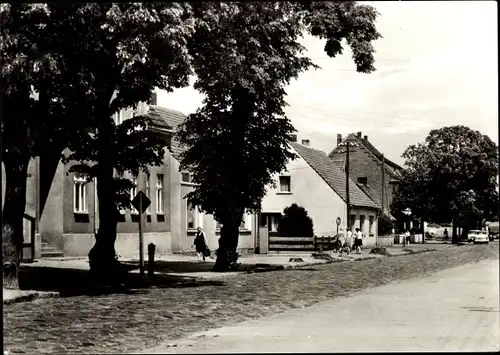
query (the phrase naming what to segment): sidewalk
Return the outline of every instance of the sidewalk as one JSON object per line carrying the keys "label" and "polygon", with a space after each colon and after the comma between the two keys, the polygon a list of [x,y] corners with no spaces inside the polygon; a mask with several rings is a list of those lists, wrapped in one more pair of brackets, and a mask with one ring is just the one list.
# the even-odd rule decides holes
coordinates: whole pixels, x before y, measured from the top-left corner
{"label": "sidewalk", "polygon": [[498,259],[478,262],[442,271],[426,278],[395,282],[391,284],[358,292],[347,297],[320,303],[308,308],[296,309],[274,316],[194,334],[184,339],[170,341],[139,353],[207,353],[304,352],[358,352],[429,351],[498,351],[500,336],[499,289],[498,280],[499,276]]}
{"label": "sidewalk", "polygon": [[30,301],[35,299],[44,298],[51,298],[60,296],[57,292],[47,292],[27,290],[13,290],[3,288],[3,304],[9,304],[13,303]]}

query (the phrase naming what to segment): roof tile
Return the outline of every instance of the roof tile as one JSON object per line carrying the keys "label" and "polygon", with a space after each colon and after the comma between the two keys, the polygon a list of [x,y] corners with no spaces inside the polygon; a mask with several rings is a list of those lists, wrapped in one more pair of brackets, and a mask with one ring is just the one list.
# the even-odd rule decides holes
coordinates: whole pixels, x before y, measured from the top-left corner
{"label": "roof tile", "polygon": [[[181,123],[183,123],[187,116],[180,112],[162,107],[153,105],[150,106],[148,115],[152,120],[154,126],[161,128],[168,129],[172,129],[176,130]],[[180,142],[175,135],[172,137],[170,150],[173,156],[176,160],[180,161],[180,157],[182,153],[186,150],[180,143]]]}

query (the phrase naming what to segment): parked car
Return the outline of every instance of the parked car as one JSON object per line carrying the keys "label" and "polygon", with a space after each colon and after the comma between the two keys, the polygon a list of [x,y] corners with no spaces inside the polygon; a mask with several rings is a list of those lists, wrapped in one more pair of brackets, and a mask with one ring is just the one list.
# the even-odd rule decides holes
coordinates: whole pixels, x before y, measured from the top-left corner
{"label": "parked car", "polygon": [[488,233],[486,231],[476,230],[470,230],[468,236],[468,242],[473,242],[474,244],[479,243],[488,243],[489,241]]}

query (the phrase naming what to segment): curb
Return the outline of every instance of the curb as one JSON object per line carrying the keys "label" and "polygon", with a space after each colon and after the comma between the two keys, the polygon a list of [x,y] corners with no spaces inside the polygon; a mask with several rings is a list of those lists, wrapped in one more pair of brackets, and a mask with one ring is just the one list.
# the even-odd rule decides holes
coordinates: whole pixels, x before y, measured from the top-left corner
{"label": "curb", "polygon": [[11,299],[5,300],[3,300],[3,305],[7,305],[16,303],[27,302],[33,301],[37,299],[53,298],[57,298],[60,296],[58,292],[35,292],[28,294],[19,296]]}

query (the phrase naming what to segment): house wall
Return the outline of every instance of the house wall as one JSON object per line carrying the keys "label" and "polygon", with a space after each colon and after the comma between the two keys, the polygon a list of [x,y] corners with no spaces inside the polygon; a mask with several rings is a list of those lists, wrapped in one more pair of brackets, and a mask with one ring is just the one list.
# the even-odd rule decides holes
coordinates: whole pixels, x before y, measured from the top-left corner
{"label": "house wall", "polygon": [[[188,229],[187,223],[188,207],[186,196],[189,192],[194,190],[196,185],[194,184],[181,181],[181,173],[179,172],[178,163],[172,165],[177,167],[174,174],[176,175],[175,179],[180,187],[180,193],[175,195],[179,198],[180,203],[174,202],[173,206],[179,206],[180,214],[175,218],[180,224],[180,228],[174,228],[180,231],[179,248],[175,251],[186,252],[195,251],[192,247],[196,233],[196,228],[201,225],[207,238],[208,246],[214,252],[218,247],[218,241],[220,237],[220,230],[217,229],[216,222],[213,216],[199,211],[195,211],[195,225],[193,229]],[[238,245],[239,252],[254,252],[255,248],[255,220],[254,215],[245,215],[247,229],[240,230]]]}
{"label": "house wall", "polygon": [[[59,163],[56,169],[43,211],[40,217],[40,226],[39,231],[43,241],[60,248],[62,251],[64,244],[63,234],[64,232],[64,199],[65,179],[67,178],[65,174],[66,170],[64,164]],[[72,200],[71,202],[71,212],[72,210]]]}
{"label": "house wall", "polygon": [[339,216],[342,222],[340,226],[345,228],[346,224],[346,204],[341,198],[309,165],[304,159],[300,157],[288,163],[285,172],[280,175],[289,175],[291,179],[291,193],[283,193],[279,191],[279,174],[274,178],[277,183],[276,188],[268,187],[267,192],[262,202],[262,213],[283,213],[284,208],[289,206],[294,203],[304,207],[313,221],[314,229],[314,234],[318,236],[325,235],[335,235],[337,230],[336,220]]}
{"label": "house wall", "polygon": [[[352,231],[354,232],[356,228],[360,228],[365,237],[363,241],[364,245],[375,245],[378,234],[378,223],[377,210],[373,209],[365,208],[351,208],[350,214],[355,216],[354,222],[352,225]],[[369,216],[373,216],[373,222],[371,234],[369,228]],[[362,224],[362,216],[364,216],[364,221]]]}
{"label": "house wall", "polygon": [[[26,200],[24,213],[36,219],[36,202],[38,197],[36,193],[37,189],[37,181],[36,176],[37,172],[35,159],[31,159],[28,165],[26,187]],[[6,173],[3,161],[1,165],[2,181],[1,185],[2,211],[5,202],[6,182]],[[26,219],[23,220],[24,236],[24,243],[31,243],[31,223]],[[41,247],[41,240],[38,234],[37,236],[35,229],[34,244],[35,254],[35,258],[40,257]],[[28,249],[24,249],[23,253],[27,256],[32,254]],[[36,220],[35,222],[35,228],[36,230]]]}
{"label": "house wall", "polygon": [[[349,157],[349,171],[351,179],[356,182],[359,177],[367,177],[367,183],[377,194],[380,198],[382,195],[382,163],[370,152],[363,146],[352,147],[351,145]],[[385,166],[384,170],[385,190],[386,193],[384,203],[386,211],[390,211],[390,205],[392,201],[394,193],[394,184],[390,184],[390,180],[394,179],[389,169]],[[340,158],[345,159],[345,153],[334,152],[334,156]]]}
{"label": "house wall", "polygon": [[[90,182],[86,184],[87,204],[87,213],[75,213],[73,207],[73,190],[74,174],[65,175],[69,170],[71,163],[66,166],[60,163],[55,174],[43,214],[40,221],[40,231],[43,240],[63,251],[68,256],[86,256],[95,242],[94,227],[97,231],[99,223],[98,216],[94,211],[98,211],[98,203],[94,204],[94,184]],[[171,220],[169,216],[170,197],[170,171],[169,167],[170,153],[166,151],[163,166],[149,168],[150,176],[150,185],[151,213],[146,215],[143,226],[144,244],[147,248],[147,241],[155,243],[157,252],[168,253],[172,251],[171,235],[170,230]],[[138,215],[134,215],[127,209],[123,216],[124,220],[117,222],[117,239],[115,245],[117,253],[121,255],[127,255],[137,253],[138,245]],[[164,198],[163,202],[164,212],[163,216],[156,214],[156,190],[157,174],[164,174]],[[138,179],[138,188],[145,191],[147,175],[141,172]]]}

